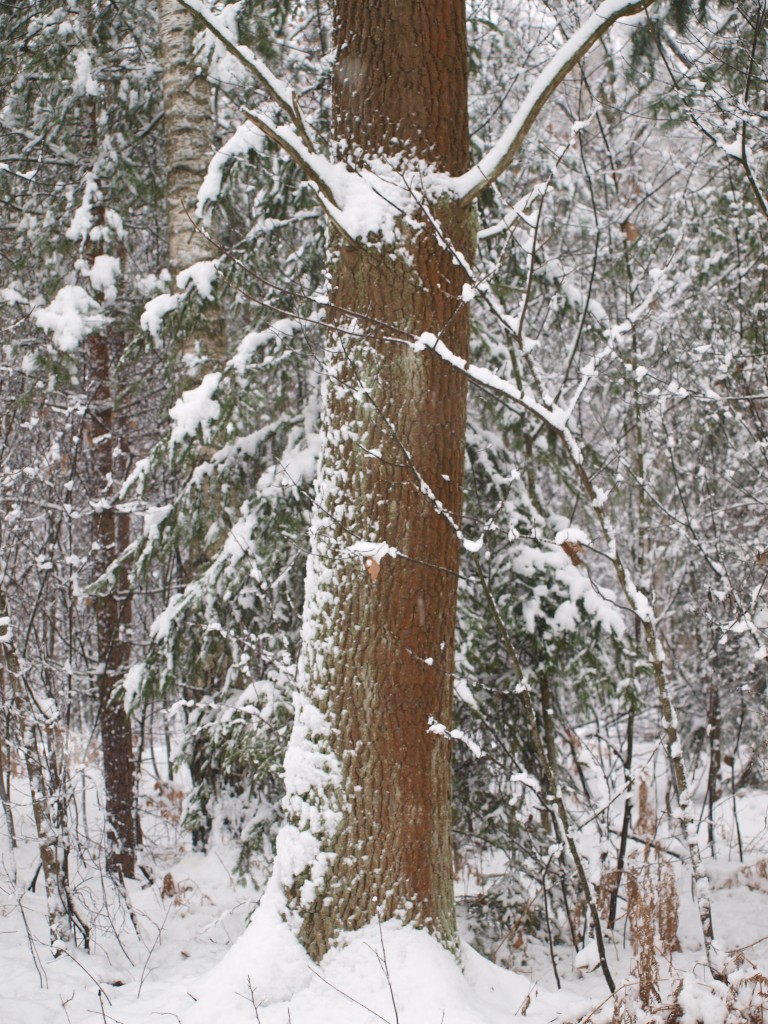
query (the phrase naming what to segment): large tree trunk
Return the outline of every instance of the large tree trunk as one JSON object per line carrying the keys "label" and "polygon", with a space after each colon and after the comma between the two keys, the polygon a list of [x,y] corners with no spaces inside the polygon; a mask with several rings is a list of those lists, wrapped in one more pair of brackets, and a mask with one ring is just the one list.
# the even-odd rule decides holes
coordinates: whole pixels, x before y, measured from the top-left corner
{"label": "large tree trunk", "polygon": [[[431,930],[447,945],[455,941],[451,833],[450,743],[442,735],[428,731],[431,718],[450,728],[467,389],[461,376],[427,350],[417,351],[403,342],[430,331],[462,358],[468,355],[469,319],[460,295],[467,276],[452,250],[471,262],[475,245],[472,210],[443,199],[397,223],[395,241],[362,247],[341,239],[332,254],[331,320],[326,356],[324,444],[319,471],[308,574],[300,674],[302,696],[287,764],[288,804],[293,823],[280,838],[278,863],[304,946],[318,960],[338,934],[393,915]],[[456,176],[468,165],[466,34],[464,0],[426,0],[418,4],[389,0],[336,0],[334,29],[338,58],[334,80],[334,126],[337,157],[359,168],[379,158],[426,164]],[[396,550],[396,557],[374,548],[379,543]]]}

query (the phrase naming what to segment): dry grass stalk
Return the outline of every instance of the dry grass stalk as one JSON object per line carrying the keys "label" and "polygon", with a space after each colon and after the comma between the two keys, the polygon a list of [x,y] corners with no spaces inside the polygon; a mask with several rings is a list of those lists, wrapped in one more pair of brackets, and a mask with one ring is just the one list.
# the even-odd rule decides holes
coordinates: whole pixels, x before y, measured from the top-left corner
{"label": "dry grass stalk", "polygon": [[721,1011],[717,1013],[717,1018],[725,1024],[767,1024],[768,978],[742,957],[742,965],[731,974],[727,985],[713,985],[711,981],[688,975],[678,981],[673,990],[670,1003],[656,1010],[662,1010],[666,1024],[678,1024],[689,1011],[684,1007],[687,1001],[684,997],[687,990],[698,1002],[701,997],[689,990],[702,987],[723,1004]]}
{"label": "dry grass stalk", "polygon": [[729,986],[727,1003],[728,1013],[727,1024],[766,1024],[766,1004],[768,1000],[768,978],[758,970],[754,970]]}
{"label": "dry grass stalk", "polygon": [[571,918],[574,930],[577,935],[582,934],[585,928],[589,911],[588,906],[580,894],[574,901],[572,905]]}
{"label": "dry grass stalk", "polygon": [[761,859],[753,864],[742,866],[729,877],[720,883],[718,887],[726,889],[745,887],[751,890],[768,892],[768,860]]}
{"label": "dry grass stalk", "polygon": [[[637,794],[637,807],[636,832],[647,840],[645,851],[645,868],[642,883],[636,881],[636,890],[641,890],[645,908],[655,903],[655,924],[658,933],[659,947],[662,954],[667,957],[681,949],[678,936],[679,914],[679,900],[673,868],[660,846],[653,841],[658,831],[658,817],[647,779],[643,777],[639,782]],[[638,917],[639,936],[637,941],[644,942],[642,935],[652,925],[643,923],[645,911],[637,907],[634,912]],[[637,954],[647,958],[649,967],[651,952]],[[633,910],[628,907],[631,928]],[[628,894],[628,902],[633,902]],[[656,871],[652,870],[655,861]],[[652,987],[655,991],[655,980]],[[641,989],[645,989],[641,981]]]}
{"label": "dry grass stalk", "polygon": [[667,957],[681,949],[678,933],[679,917],[679,899],[675,881],[674,870],[670,862],[662,858],[661,852],[657,850],[657,922],[659,941],[662,954]]}
{"label": "dry grass stalk", "polygon": [[595,890],[595,901],[600,915],[603,920],[607,920],[609,916],[612,896],[620,880],[621,874],[616,868],[607,868],[607,861],[604,860],[600,878]]}
{"label": "dry grass stalk", "polygon": [[657,827],[657,815],[655,805],[650,793],[650,788],[645,777],[641,777],[639,782],[636,801],[637,811],[635,831],[641,837],[650,840],[655,836]]}
{"label": "dry grass stalk", "polygon": [[616,993],[614,1001],[611,1019],[611,1024],[637,1024],[637,1014],[636,1003],[630,987],[624,986]]}
{"label": "dry grass stalk", "polygon": [[643,1009],[647,1010],[657,1003],[659,998],[658,984],[659,974],[657,955],[655,944],[655,929],[657,914],[657,904],[655,888],[655,873],[650,871],[649,859],[650,847],[646,847],[645,864],[639,865],[635,862],[627,869],[627,909],[632,945],[636,957],[635,974],[637,978],[639,1002]]}

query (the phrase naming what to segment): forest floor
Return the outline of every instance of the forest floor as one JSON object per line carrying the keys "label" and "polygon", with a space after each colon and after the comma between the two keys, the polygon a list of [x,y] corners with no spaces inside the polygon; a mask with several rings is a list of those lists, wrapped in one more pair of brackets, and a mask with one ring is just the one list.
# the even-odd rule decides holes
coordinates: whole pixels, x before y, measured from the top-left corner
{"label": "forest floor", "polygon": [[[393,923],[370,926],[316,965],[310,962],[265,900],[260,908],[256,886],[235,876],[236,848],[221,839],[205,854],[190,852],[178,824],[181,792],[162,785],[145,797],[146,842],[142,860],[155,882],[128,881],[126,899],[102,873],[97,862],[77,869],[72,879],[75,898],[91,923],[91,950],[73,947],[54,958],[48,941],[42,878],[28,890],[37,865],[32,822],[17,802],[18,843],[14,857],[4,853],[0,867],[0,1024],[152,1024],[383,1024],[502,1024],[523,1015],[527,1024],[569,1024],[589,1013],[596,1024],[611,1020],[612,1005],[600,970],[576,971],[573,949],[556,948],[558,990],[547,946],[531,940],[504,954],[511,969],[490,963],[464,943],[461,964],[425,934]],[[754,969],[768,964],[768,792],[741,792],[736,803],[745,861],[741,864],[733,828],[734,810],[731,800],[722,802],[718,824],[718,858],[707,860],[717,941],[722,951],[743,951],[729,962],[736,981],[730,992],[708,979],[689,879],[678,861],[681,951],[661,963],[659,1019],[669,1015],[670,996],[686,980],[675,1001],[675,1024],[723,1024],[727,1019],[761,1023],[768,984]],[[623,920],[609,942],[609,965],[620,991],[634,961]],[[630,1007],[622,1022],[647,1019],[652,1015]]]}

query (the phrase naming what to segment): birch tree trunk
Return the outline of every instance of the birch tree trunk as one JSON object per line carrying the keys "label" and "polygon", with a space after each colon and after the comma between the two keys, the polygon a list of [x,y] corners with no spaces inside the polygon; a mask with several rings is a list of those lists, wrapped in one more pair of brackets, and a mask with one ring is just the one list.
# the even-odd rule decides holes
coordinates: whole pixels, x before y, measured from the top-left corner
{"label": "birch tree trunk", "polygon": [[[170,269],[174,276],[197,262],[213,259],[220,255],[220,250],[198,223],[195,215],[198,191],[205,175],[213,149],[213,124],[210,87],[206,76],[195,56],[195,25],[176,0],[158,0],[160,53],[162,72],[166,166],[166,203],[168,223],[168,254]],[[179,353],[188,359],[190,376],[200,375],[196,365],[208,363],[219,364],[226,358],[226,330],[220,306],[215,301],[207,304],[195,330],[179,339]]]}
{"label": "birch tree trunk", "polygon": [[[319,959],[339,933],[395,916],[432,930],[447,946],[455,941],[451,831],[450,745],[443,736],[428,731],[431,718],[450,728],[466,409],[466,389],[462,377],[428,350],[417,351],[402,342],[431,331],[461,357],[468,355],[469,319],[460,295],[467,276],[454,251],[470,262],[475,248],[472,210],[443,198],[396,222],[395,239],[363,246],[341,239],[332,253],[330,323],[325,365],[324,434],[309,561],[300,672],[302,699],[287,762],[288,803],[294,825],[281,836],[278,862],[292,866],[283,877],[301,940],[313,958]],[[382,159],[412,169],[417,161],[456,176],[468,166],[467,57],[464,0],[428,0],[419,4],[382,0],[336,0],[334,33],[338,56],[333,85],[335,154],[356,169]]]}
{"label": "birch tree trunk", "polygon": [[[214,259],[222,253],[195,216],[198,192],[206,173],[213,150],[214,130],[210,85],[195,53],[196,26],[176,0],[159,0],[158,7],[163,90],[168,251],[169,266],[174,277],[195,263]],[[176,337],[176,349],[184,362],[179,389],[196,384],[206,371],[223,364],[227,356],[226,320],[214,291],[213,299],[205,302],[191,330]],[[189,741],[190,751],[188,762],[194,788],[215,792],[217,780],[211,776],[209,753],[204,735],[193,734]],[[197,670],[184,689],[185,700],[195,703],[218,688],[222,669],[210,658],[199,662]],[[186,586],[210,554],[200,542],[181,552],[181,584]],[[201,806],[198,821],[192,831],[194,848],[205,848],[213,823],[205,806]],[[203,487],[204,502],[211,501],[207,488]]]}

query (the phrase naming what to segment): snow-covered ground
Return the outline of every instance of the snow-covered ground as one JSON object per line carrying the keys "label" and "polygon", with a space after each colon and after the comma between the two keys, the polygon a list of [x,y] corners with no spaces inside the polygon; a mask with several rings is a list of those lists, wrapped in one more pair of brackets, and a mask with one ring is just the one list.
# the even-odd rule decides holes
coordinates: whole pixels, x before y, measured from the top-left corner
{"label": "snow-covered ground", "polygon": [[[172,796],[156,803],[145,862],[154,875],[154,883],[128,882],[128,905],[94,864],[90,872],[80,869],[72,881],[77,900],[92,919],[92,950],[70,948],[54,958],[48,944],[42,878],[33,893],[27,889],[37,864],[31,822],[18,813],[19,842],[14,867],[5,853],[0,873],[0,1024],[82,1024],[93,1021],[145,1024],[155,1021],[207,1024],[504,1024],[517,1015],[534,1024],[576,1021],[591,1011],[596,1024],[610,1021],[611,1007],[601,973],[575,971],[573,951],[557,950],[561,990],[557,989],[545,947],[526,949],[526,966],[517,972],[489,963],[465,944],[460,963],[424,933],[392,923],[372,924],[315,966],[270,908],[268,896],[259,908],[255,887],[235,877],[236,849],[219,841],[208,854],[184,852]],[[718,945],[725,951],[743,950],[742,977],[768,960],[768,793],[752,791],[740,795],[737,806],[746,863],[740,864],[730,801],[724,801],[718,826],[719,859],[708,864]],[[697,917],[684,867],[678,864],[678,886],[681,896],[680,953],[662,967],[662,1005],[680,977],[687,979],[678,1003],[681,1024],[722,1024],[726,1017],[724,988],[713,984],[705,971]],[[610,942],[610,967],[619,986],[631,969],[633,955],[622,920]],[[752,983],[742,990],[743,1020],[756,996]],[[729,962],[736,971],[739,956]]]}

